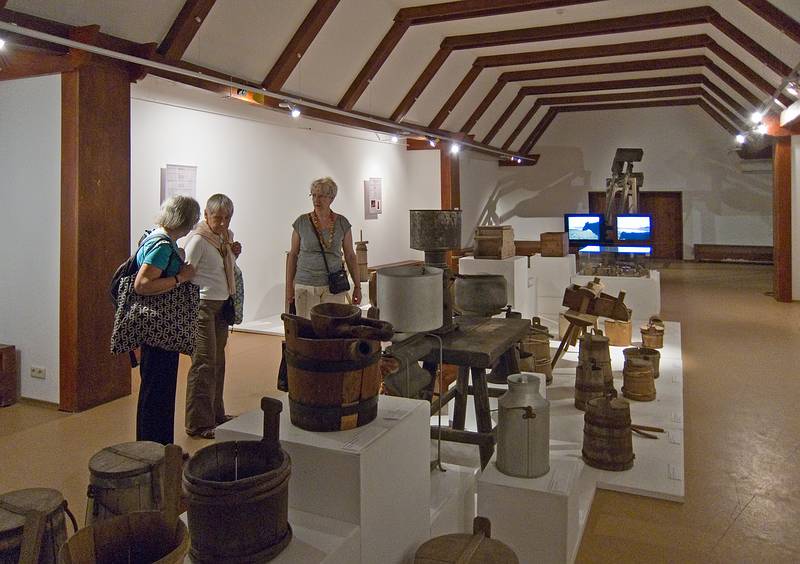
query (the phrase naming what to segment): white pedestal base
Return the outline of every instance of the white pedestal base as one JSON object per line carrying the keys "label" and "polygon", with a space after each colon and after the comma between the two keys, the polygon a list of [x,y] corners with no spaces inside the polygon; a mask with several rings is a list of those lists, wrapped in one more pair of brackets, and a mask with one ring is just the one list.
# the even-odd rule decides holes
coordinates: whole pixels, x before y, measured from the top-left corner
{"label": "white pedestal base", "polygon": [[508,297],[508,302],[515,311],[521,312],[523,317],[532,317],[527,298],[528,288],[528,278],[527,257],[521,256],[510,257],[506,259],[477,259],[470,256],[459,258],[459,274],[497,274],[502,275],[506,278]]}
{"label": "white pedestal base", "polygon": [[[429,402],[386,396],[381,396],[378,405],[378,418],[369,424],[350,431],[319,433],[306,431],[292,425],[289,416],[288,401],[284,393],[280,435],[282,446],[292,458],[292,474],[289,487],[289,504],[291,508],[360,526],[361,562],[404,563],[430,535]],[[260,440],[263,429],[263,413],[257,410],[245,414],[217,428],[216,440]]]}
{"label": "white pedestal base", "polygon": [[570,284],[570,278],[576,274],[576,257],[572,253],[564,257],[543,257],[539,254],[535,254],[530,259],[530,274],[537,278],[538,292],[538,297],[557,297],[560,301],[563,296],[565,288]]}
{"label": "white pedestal base", "polygon": [[468,467],[451,464],[443,464],[444,472],[434,468],[431,478],[431,498],[430,509],[431,537],[454,533],[472,533],[472,521],[476,515],[477,468]]}
{"label": "white pedestal base", "polygon": [[[660,272],[651,269],[649,278],[599,276],[605,287],[604,292],[616,297],[620,291],[626,292],[624,301],[626,306],[632,310],[633,317],[637,319],[647,319],[653,315],[659,315],[661,310],[660,287]],[[572,284],[583,285],[595,278],[592,276],[576,275],[571,278]],[[638,325],[633,328],[638,334]]]}

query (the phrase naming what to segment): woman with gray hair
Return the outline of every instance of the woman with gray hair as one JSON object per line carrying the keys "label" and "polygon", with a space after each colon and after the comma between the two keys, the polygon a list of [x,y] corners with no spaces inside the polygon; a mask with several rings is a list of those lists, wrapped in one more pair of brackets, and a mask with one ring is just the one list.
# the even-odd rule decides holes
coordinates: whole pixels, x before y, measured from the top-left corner
{"label": "woman with gray hair", "polygon": [[234,262],[241,252],[241,244],[234,241],[233,232],[228,229],[234,210],[233,202],[225,194],[214,194],[208,199],[204,213],[204,219],[189,235],[185,246],[187,263],[196,268],[195,282],[200,288],[200,298],[197,339],[187,383],[185,425],[188,436],[213,439],[215,427],[232,418],[224,412],[223,391],[225,373],[225,350],[228,334],[228,326],[234,322],[226,316],[232,310],[231,296],[236,292],[234,278]]}
{"label": "woman with gray hair", "polygon": [[312,181],[310,191],[314,211],[298,217],[294,223],[287,263],[286,284],[286,303],[287,311],[294,305],[298,316],[308,317],[313,306],[325,302],[347,303],[347,292],[332,294],[329,287],[329,274],[343,270],[343,259],[354,283],[352,300],[355,305],[361,303],[361,290],[356,256],[354,250],[350,223],[344,216],[331,211],[331,205],[337,194],[337,185],[329,176]]}
{"label": "woman with gray hair", "polygon": [[[134,282],[134,291],[141,295],[152,295],[166,293],[181,284],[193,279],[195,275],[195,268],[182,260],[176,241],[187,234],[200,218],[200,205],[192,198],[178,195],[168,199],[162,204],[160,213],[156,221],[158,227],[143,239],[136,254],[137,273]],[[152,441],[164,444],[174,443],[174,416],[179,352],[163,350],[158,347],[141,344],[140,374],[141,380],[137,409],[136,441]]]}

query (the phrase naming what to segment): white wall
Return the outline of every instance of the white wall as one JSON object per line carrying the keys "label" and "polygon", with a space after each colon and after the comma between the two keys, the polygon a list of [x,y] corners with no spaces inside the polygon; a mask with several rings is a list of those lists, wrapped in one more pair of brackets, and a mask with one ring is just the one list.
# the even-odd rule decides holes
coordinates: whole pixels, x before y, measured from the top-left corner
{"label": "white wall", "polygon": [[[20,354],[21,392],[23,396],[58,403],[59,395],[59,279],[60,257],[60,170],[61,147],[60,132],[61,108],[60,99],[61,83],[59,75],[0,82],[0,207],[2,214],[0,225],[0,262],[3,266],[0,278],[0,342],[14,345]],[[30,378],[30,365],[45,367],[47,377],[43,380]]]}
{"label": "white wall", "polygon": [[[422,253],[409,248],[409,208],[439,208],[440,201],[438,151],[406,151],[404,146],[377,141],[375,133],[358,132],[305,120],[294,121],[283,115],[200,91],[184,89],[162,80],[149,78],[132,89],[132,239],[135,243],[144,228],[149,226],[158,209],[160,169],[169,163],[198,166],[197,196],[202,206],[211,194],[222,191],[234,199],[235,213],[231,227],[244,246],[239,262],[245,277],[245,321],[262,318],[283,311],[285,258],[291,234],[291,224],[298,215],[310,211],[309,184],[315,178],[331,175],[340,187],[333,209],[350,219],[356,240],[360,229],[368,242],[370,265],[422,257]],[[365,219],[363,181],[371,177],[383,178],[383,213],[376,219]]]}
{"label": "white wall", "polygon": [[534,148],[542,157],[534,167],[498,167],[496,179],[482,179],[480,183],[465,181],[462,171],[462,202],[467,216],[476,214],[466,206],[478,205],[478,215],[496,218],[496,222],[515,226],[515,231],[526,232],[528,218],[556,217],[568,212],[588,211],[588,190],[604,190],[616,147],[640,147],[644,149],[644,159],[634,168],[645,173],[645,190],[677,190],[683,192],[684,258],[691,258],[693,243],[772,245],[772,187],[770,174],[744,174],[739,171],[739,157],[731,151],[733,143],[732,137],[697,107],[586,112],[560,114]]}

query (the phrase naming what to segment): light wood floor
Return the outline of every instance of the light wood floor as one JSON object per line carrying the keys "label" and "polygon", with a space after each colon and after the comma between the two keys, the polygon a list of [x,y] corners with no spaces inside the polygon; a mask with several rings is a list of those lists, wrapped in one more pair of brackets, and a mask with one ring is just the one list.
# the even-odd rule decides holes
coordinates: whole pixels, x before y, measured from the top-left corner
{"label": "light wood floor", "polygon": [[[680,504],[598,490],[577,561],[583,562],[800,562],[800,420],[796,406],[800,398],[800,304],[779,304],[764,294],[771,289],[771,268],[739,265],[707,265],[684,263],[662,269],[663,318],[681,322],[683,335],[686,503]],[[61,489],[78,515],[83,516],[88,475],[87,464],[92,454],[110,444],[131,440],[134,435],[135,395],[80,414],[64,414],[48,408],[24,403],[0,410],[0,491],[37,486]],[[260,396],[274,393],[279,350],[279,339],[235,332],[230,341],[226,393],[227,410],[234,414],[257,407]],[[186,437],[182,420],[187,364],[181,362],[176,423],[176,442],[192,452],[208,442]]]}

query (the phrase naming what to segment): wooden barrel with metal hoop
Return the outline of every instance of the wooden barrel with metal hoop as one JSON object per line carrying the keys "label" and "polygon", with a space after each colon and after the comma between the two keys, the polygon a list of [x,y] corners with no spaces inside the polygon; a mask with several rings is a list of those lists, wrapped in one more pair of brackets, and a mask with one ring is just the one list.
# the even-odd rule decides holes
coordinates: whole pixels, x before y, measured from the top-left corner
{"label": "wooden barrel with metal hoop", "polygon": [[633,466],[634,459],[631,424],[630,405],[626,400],[619,398],[595,398],[587,401],[587,408],[584,417],[584,433],[582,453],[583,459],[588,465],[605,470],[621,471],[629,469]]}
{"label": "wooden barrel with metal hoop", "polygon": [[281,447],[279,437],[281,402],[273,398],[263,398],[261,403],[264,414],[264,436],[262,441],[228,441],[216,443],[199,450],[184,466],[183,485],[188,505],[188,521],[191,538],[190,556],[195,563],[229,563],[266,562],[278,555],[292,539],[292,530],[288,522],[288,490],[291,471],[291,458]]}
{"label": "wooden barrel with metal hoop", "polygon": [[644,347],[630,347],[623,350],[623,353],[626,361],[631,358],[640,358],[649,361],[653,368],[653,379],[659,379],[660,361],[660,353],[658,350]]}
{"label": "wooden barrel with metal hoop", "polygon": [[613,380],[613,373],[609,345],[609,339],[600,332],[594,334],[586,333],[579,338],[579,346],[578,363],[587,366],[591,366],[592,362],[602,369],[605,380]]}
{"label": "wooden barrel with metal hoop", "polygon": [[443,535],[431,539],[422,544],[416,551],[413,562],[415,564],[518,564],[519,560],[513,550],[503,543],[497,540],[491,539],[491,523],[487,518],[478,516],[473,519],[473,535],[460,533]]}
{"label": "wooden barrel with metal hoop", "polygon": [[521,347],[522,351],[531,353],[532,357],[532,365],[529,371],[541,373],[545,375],[547,384],[551,383],[553,378],[552,373],[552,369],[550,365],[551,359],[549,335],[538,332],[530,331],[528,335],[521,341]]}
{"label": "wooden barrel with metal hoop", "polygon": [[623,381],[622,393],[624,397],[637,401],[652,401],[656,399],[656,390],[653,375],[653,369],[652,365],[648,360],[640,358],[630,358],[625,361],[623,373],[624,380]]}
{"label": "wooden barrel with metal hoop", "polygon": [[630,346],[632,337],[632,321],[621,321],[617,320],[607,319],[604,322],[604,334],[608,337],[610,346]]}
{"label": "wooden barrel with metal hoop", "polygon": [[613,378],[599,366],[593,360],[588,365],[580,364],[576,367],[576,377],[575,384],[574,405],[578,410],[586,411],[586,404],[589,400],[600,397],[605,397],[609,396],[616,397],[616,391],[613,384]]}
{"label": "wooden barrel with metal hoop", "polygon": [[43,516],[44,522],[36,536],[35,543],[39,551],[37,562],[41,564],[53,564],[57,562],[59,551],[67,539],[65,515],[69,515],[74,528],[77,529],[77,524],[68,509],[66,501],[58,490],[46,488],[32,488],[8,492],[0,495],[0,564],[17,564],[20,560],[26,525],[26,518],[33,510]]}
{"label": "wooden barrel with metal hoop", "polygon": [[380,361],[381,344],[378,340],[349,338],[333,339],[314,338],[313,332],[302,318],[283,314],[287,346],[285,355],[288,369],[289,405],[291,423],[303,429],[313,431],[335,431],[352,429],[370,423],[377,415],[378,396],[381,384]]}
{"label": "wooden barrel with metal hoop", "polygon": [[642,339],[642,343],[644,347],[655,349],[663,348],[663,341],[665,329],[664,322],[655,316],[650,318],[647,325],[642,325],[640,328]]}
{"label": "wooden barrel with metal hoop", "polygon": [[90,480],[87,493],[88,498],[85,523],[88,525],[106,519],[136,511],[158,510],[163,508],[163,477],[164,445],[149,441],[136,441],[123,443],[107,447],[93,455],[89,462]]}

